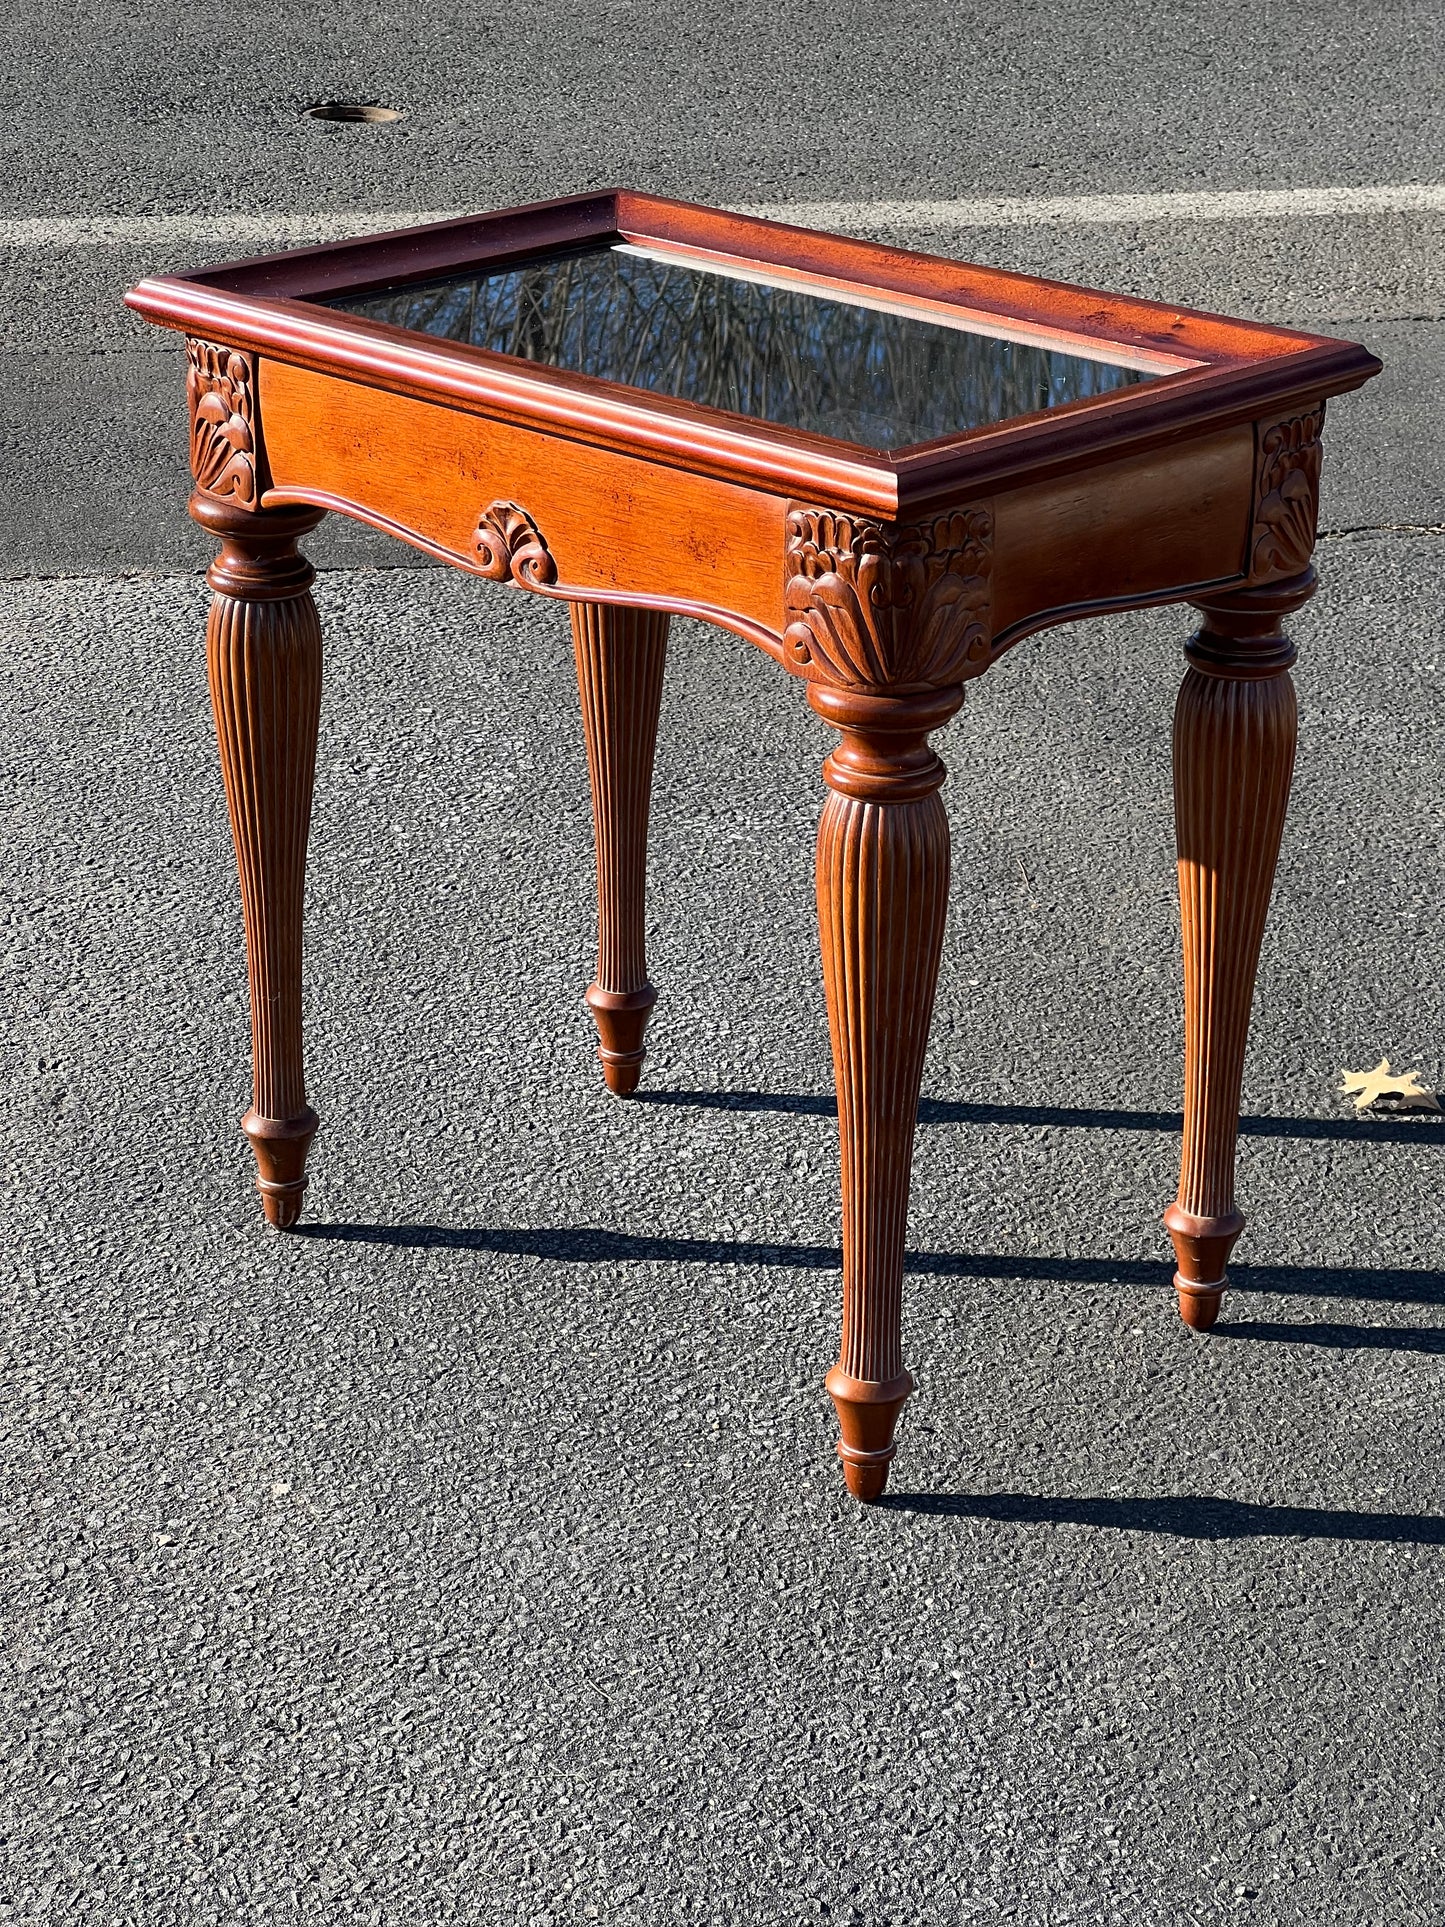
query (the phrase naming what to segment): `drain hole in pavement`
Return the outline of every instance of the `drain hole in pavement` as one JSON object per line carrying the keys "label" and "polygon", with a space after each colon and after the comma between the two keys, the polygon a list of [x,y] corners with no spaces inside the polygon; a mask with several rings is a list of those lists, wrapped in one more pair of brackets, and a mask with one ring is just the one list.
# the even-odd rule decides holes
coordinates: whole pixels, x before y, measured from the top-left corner
{"label": "drain hole in pavement", "polygon": [[376,123],[396,121],[402,117],[401,110],[379,105],[353,102],[322,102],[305,109],[305,116],[325,121],[349,123]]}

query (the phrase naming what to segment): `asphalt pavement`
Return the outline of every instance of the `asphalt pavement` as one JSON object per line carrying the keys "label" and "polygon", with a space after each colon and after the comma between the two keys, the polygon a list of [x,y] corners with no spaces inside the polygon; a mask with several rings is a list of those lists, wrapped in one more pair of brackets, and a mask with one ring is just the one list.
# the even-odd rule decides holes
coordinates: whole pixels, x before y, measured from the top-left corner
{"label": "asphalt pavement", "polygon": [[[1383,1055],[1445,1085],[1440,1009],[1445,217],[1427,213],[961,229],[869,219],[881,202],[1442,180],[1429,8],[949,8],[672,17],[631,8],[266,10],[21,8],[0,21],[0,222],[113,214],[154,221],[149,241],[13,240],[0,248],[0,751],[4,1232],[0,1245],[0,1921],[23,1927],[651,1922],[1416,1927],[1445,1917],[1440,1629],[1445,1600],[1445,1124],[1353,1118],[1334,1086]],[[333,516],[313,540],[328,667],[308,897],[309,1084],[323,1123],[302,1233],[266,1232],[235,1123],[248,1095],[244,949],[205,689],[203,543],[185,518],[184,416],[177,348],[118,306],[138,274],[215,256],[168,221],[481,207],[617,180],[734,205],[847,202],[859,233],[1364,339],[1387,373],[1329,411],[1319,595],[1298,619],[1301,752],[1247,1066],[1239,1187],[1249,1219],[1222,1324],[1201,1341],[1175,1315],[1160,1215],[1177,1175],[1181,1022],[1168,751],[1185,613],[1145,612],[1055,631],[1013,651],[944,733],[955,879],[911,1204],[906,1350],[917,1379],[886,1504],[859,1509],[843,1493],[821,1379],[837,1344],[837,1148],[811,890],[825,730],[765,657],[723,632],[675,623],[654,812],[651,957],[660,995],[640,1101],[606,1097],[581,999],[594,942],[588,799],[564,612],[434,567]],[[404,121],[345,129],[300,118],[321,97],[390,100]]]}

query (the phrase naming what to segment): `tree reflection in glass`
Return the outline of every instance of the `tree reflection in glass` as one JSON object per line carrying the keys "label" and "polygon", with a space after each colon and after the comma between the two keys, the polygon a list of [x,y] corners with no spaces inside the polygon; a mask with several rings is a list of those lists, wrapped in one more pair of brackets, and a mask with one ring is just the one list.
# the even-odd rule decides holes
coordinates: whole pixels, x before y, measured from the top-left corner
{"label": "tree reflection in glass", "polygon": [[337,298],[330,305],[394,325],[880,450],[897,449],[1098,395],[1152,378],[1147,371],[832,299],[796,287],[746,280],[605,244],[485,274]]}

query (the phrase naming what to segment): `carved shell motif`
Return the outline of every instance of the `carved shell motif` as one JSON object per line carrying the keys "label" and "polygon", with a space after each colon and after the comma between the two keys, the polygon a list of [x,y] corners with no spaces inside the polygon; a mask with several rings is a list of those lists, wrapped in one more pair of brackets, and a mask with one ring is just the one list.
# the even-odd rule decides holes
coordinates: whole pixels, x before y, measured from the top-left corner
{"label": "carved shell motif", "polygon": [[1322,452],[1321,444],[1324,404],[1306,415],[1274,424],[1261,432],[1250,576],[1289,577],[1307,568],[1315,542]]}
{"label": "carved shell motif", "polygon": [[987,509],[973,508],[916,525],[893,527],[827,511],[791,510],[786,524],[785,660],[844,687],[865,688],[921,684],[944,686],[962,679],[966,666],[986,663],[989,650],[993,520]]}
{"label": "carved shell motif", "polygon": [[489,505],[481,514],[472,540],[482,575],[495,581],[511,580],[523,587],[544,588],[556,584],[557,574],[555,563],[535,522],[516,504],[499,500]]}
{"label": "carved shell motif", "polygon": [[190,446],[192,471],[199,489],[251,509],[257,502],[255,379],[252,358],[237,350],[192,338],[187,341],[188,362],[187,389],[191,423]]}

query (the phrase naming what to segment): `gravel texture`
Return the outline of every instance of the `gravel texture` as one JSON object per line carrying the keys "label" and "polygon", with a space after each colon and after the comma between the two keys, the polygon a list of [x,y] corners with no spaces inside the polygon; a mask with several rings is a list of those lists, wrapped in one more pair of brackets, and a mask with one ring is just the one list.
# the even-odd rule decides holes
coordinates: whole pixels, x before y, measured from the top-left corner
{"label": "gravel texture", "polygon": [[1127,616],[1021,645],[946,732],[956,888],[917,1159],[906,1346],[918,1376],[888,1505],[865,1512],[844,1499],[820,1380],[836,1336],[836,1157],[809,877],[824,730],[767,659],[722,633],[675,625],[651,866],[657,1021],[643,1102],[605,1096],[580,1003],[592,939],[585,774],[562,612],[439,571],[335,572],[319,584],[329,662],[309,903],[312,1092],[325,1120],[304,1234],[266,1233],[233,1122],[247,1091],[242,948],[201,669],[202,590],[185,578],[8,585],[3,591],[9,972],[5,1416],[7,1905],[11,1921],[619,1921],[1434,1922],[1442,1887],[1438,1628],[1445,1603],[1445,1254],[1438,1123],[1349,1121],[1331,1092],[1338,1068],[1390,1055],[1442,1078],[1435,989],[1438,549],[1395,536],[1326,544],[1326,590],[1301,620],[1302,755],[1247,1080],[1241,1193],[1253,1216],[1220,1332],[1200,1342],[1176,1320],[1158,1211],[1172,1191],[1180,1046],[1166,750],[1180,618]]}

